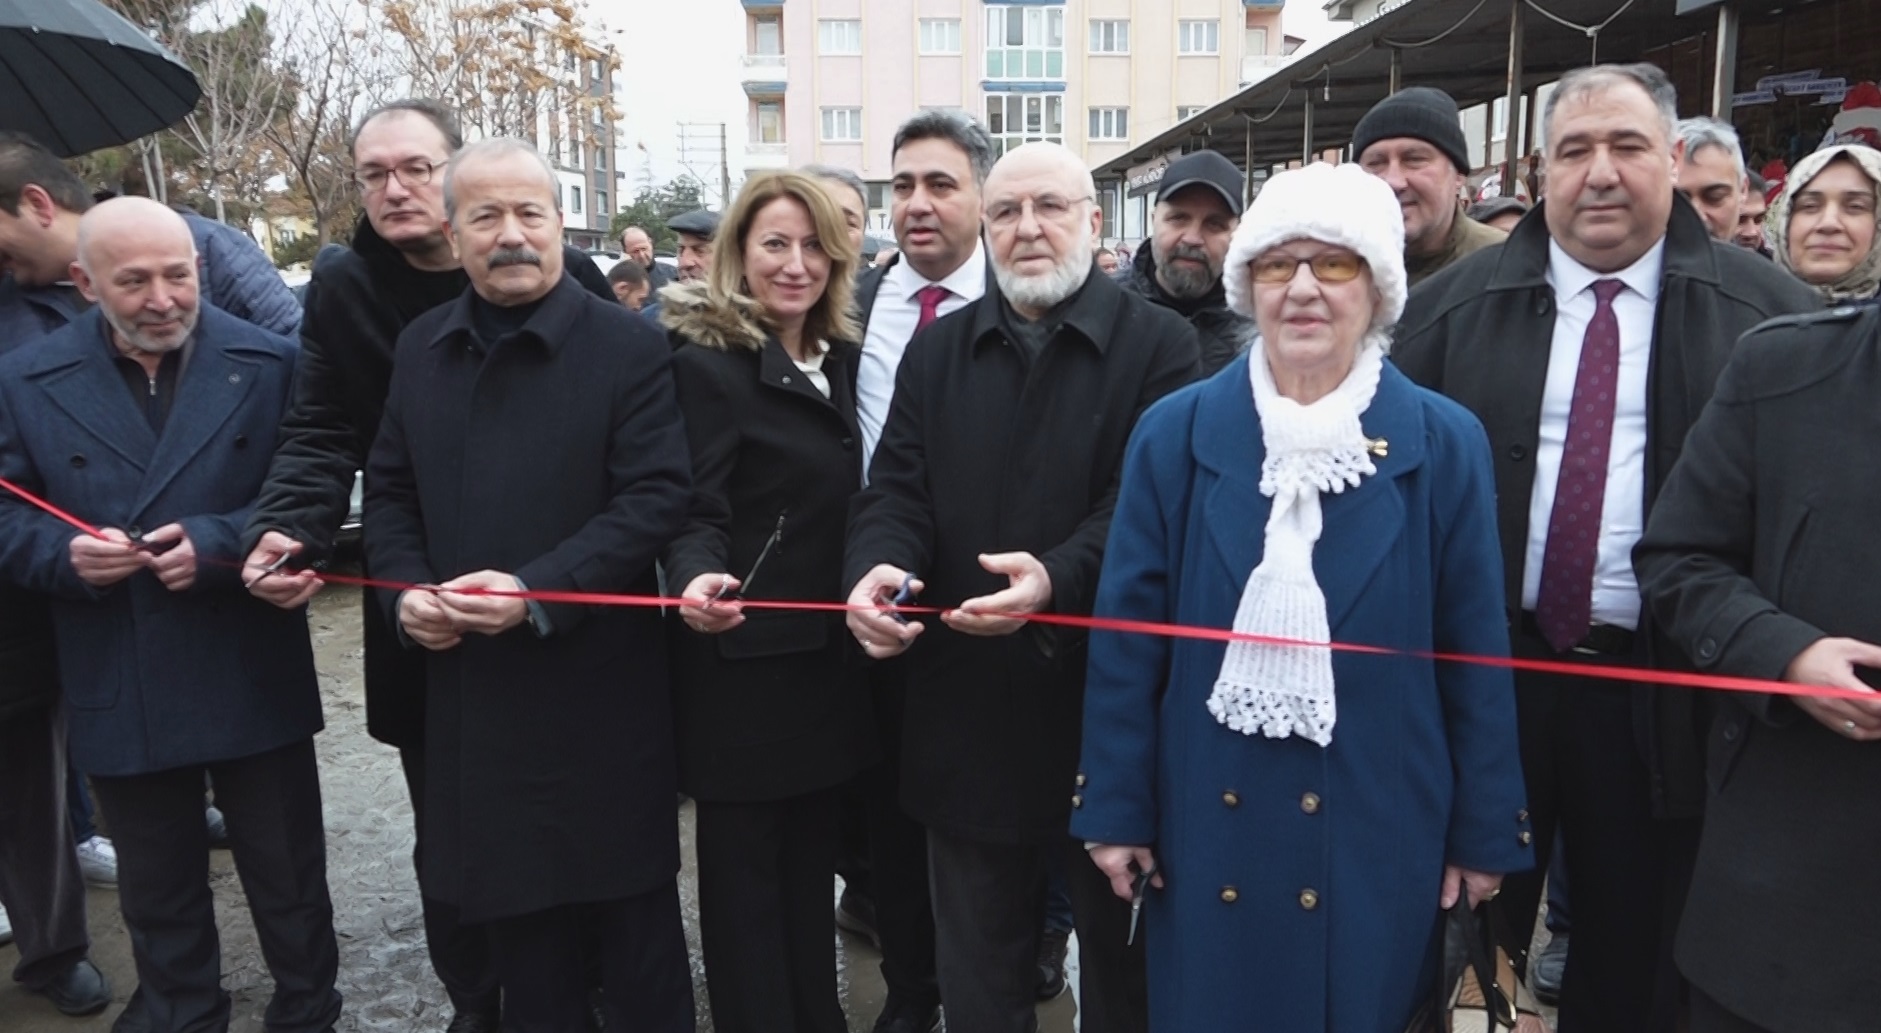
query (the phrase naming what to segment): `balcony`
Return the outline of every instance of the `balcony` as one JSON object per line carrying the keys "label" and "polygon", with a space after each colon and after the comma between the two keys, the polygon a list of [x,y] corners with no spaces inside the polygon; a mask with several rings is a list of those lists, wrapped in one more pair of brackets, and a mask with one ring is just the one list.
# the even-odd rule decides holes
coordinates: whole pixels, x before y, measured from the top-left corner
{"label": "balcony", "polygon": [[1244,88],[1271,76],[1291,61],[1291,55],[1245,55],[1241,63],[1240,86]]}
{"label": "balcony", "polygon": [[748,10],[780,9],[783,5],[784,0],[742,0],[742,6]]}
{"label": "balcony", "polygon": [[741,84],[748,96],[780,96],[785,93],[787,77],[787,60],[784,54],[746,54],[741,57]]}
{"label": "balcony", "polygon": [[790,166],[787,143],[781,142],[752,142],[745,143],[745,165],[748,170],[765,170],[784,169]]}

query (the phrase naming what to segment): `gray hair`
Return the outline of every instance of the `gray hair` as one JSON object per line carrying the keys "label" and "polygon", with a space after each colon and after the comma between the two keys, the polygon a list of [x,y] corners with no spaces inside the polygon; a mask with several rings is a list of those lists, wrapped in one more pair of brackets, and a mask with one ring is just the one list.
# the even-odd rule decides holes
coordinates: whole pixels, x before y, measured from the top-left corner
{"label": "gray hair", "polygon": [[1676,125],[1677,140],[1682,144],[1684,157],[1688,160],[1704,149],[1714,147],[1723,149],[1733,162],[1740,185],[1745,181],[1747,172],[1739,136],[1733,126],[1717,119],[1705,116],[1698,116],[1681,120]]}
{"label": "gray hair", "polygon": [[539,165],[554,202],[555,211],[561,212],[560,183],[550,162],[528,141],[510,137],[493,137],[470,144],[456,151],[446,169],[443,186],[443,198],[446,217],[454,226],[457,207],[456,180],[465,167],[478,161],[518,154],[527,155]]}
{"label": "gray hair", "polygon": [[817,179],[836,182],[854,191],[861,200],[865,209],[868,203],[868,193],[866,185],[859,175],[850,169],[824,164],[810,164],[800,170],[805,174]]}
{"label": "gray hair", "polygon": [[1559,80],[1544,106],[1541,122],[1541,139],[1547,148],[1557,106],[1565,99],[1584,100],[1600,94],[1616,86],[1633,85],[1645,92],[1658,110],[1663,127],[1664,138],[1669,145],[1675,142],[1678,119],[1676,89],[1663,71],[1655,65],[1643,63],[1598,65],[1571,70]]}
{"label": "gray hair", "polygon": [[891,149],[891,160],[906,145],[924,139],[940,139],[952,144],[963,152],[969,161],[976,185],[983,185],[997,158],[992,138],[980,124],[962,111],[947,109],[935,109],[921,112],[906,121],[897,129]]}

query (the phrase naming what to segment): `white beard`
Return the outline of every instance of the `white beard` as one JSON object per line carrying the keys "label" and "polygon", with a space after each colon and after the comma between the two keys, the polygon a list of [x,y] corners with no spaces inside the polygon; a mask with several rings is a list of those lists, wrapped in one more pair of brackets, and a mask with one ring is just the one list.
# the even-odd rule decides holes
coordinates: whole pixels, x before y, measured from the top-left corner
{"label": "white beard", "polygon": [[997,263],[993,264],[996,282],[1007,300],[1015,306],[1041,310],[1049,309],[1073,295],[1082,287],[1091,270],[1094,244],[1088,236],[1082,238],[1074,252],[1050,271],[1034,275],[1019,274]]}

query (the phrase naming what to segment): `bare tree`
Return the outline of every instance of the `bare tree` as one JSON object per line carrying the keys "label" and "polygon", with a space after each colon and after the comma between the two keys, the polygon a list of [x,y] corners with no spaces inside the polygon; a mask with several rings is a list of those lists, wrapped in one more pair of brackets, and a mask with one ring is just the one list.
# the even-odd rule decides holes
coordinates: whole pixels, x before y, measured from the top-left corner
{"label": "bare tree", "polygon": [[[203,30],[175,29],[175,38],[165,41],[196,73],[204,91],[195,111],[172,131],[199,161],[203,189],[213,200],[217,220],[226,221],[225,193],[239,182],[248,189],[268,179],[270,161],[263,133],[293,104],[287,81],[271,63],[275,38],[294,35],[295,23],[275,21],[263,8],[236,0],[214,0],[196,15],[223,27]],[[299,10],[299,6],[277,5],[283,11]]]}
{"label": "bare tree", "polygon": [[285,41],[278,60],[294,100],[263,132],[277,155],[294,196],[301,202],[323,245],[330,239],[336,215],[349,209],[354,195],[348,139],[355,120],[387,94],[390,73],[383,63],[385,34],[377,20],[350,16],[362,12],[360,0],[306,0],[304,29]]}

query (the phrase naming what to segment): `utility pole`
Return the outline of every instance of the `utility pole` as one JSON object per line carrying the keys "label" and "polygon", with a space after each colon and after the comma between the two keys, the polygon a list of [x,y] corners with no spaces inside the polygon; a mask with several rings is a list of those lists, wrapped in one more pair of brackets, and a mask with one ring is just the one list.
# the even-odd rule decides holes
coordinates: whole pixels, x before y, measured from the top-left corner
{"label": "utility pole", "polygon": [[[731,199],[727,142],[727,128],[725,123],[679,123],[680,165],[704,192],[708,190],[710,164],[717,164],[719,173],[719,206],[721,210],[728,207]],[[711,135],[716,127],[716,141]],[[708,170],[702,175],[701,169]],[[714,147],[718,153],[712,154]]]}
{"label": "utility pole", "polygon": [[728,158],[727,133],[726,123],[720,122],[719,128],[720,169],[721,185],[721,210],[728,210],[731,202],[731,193]]}

